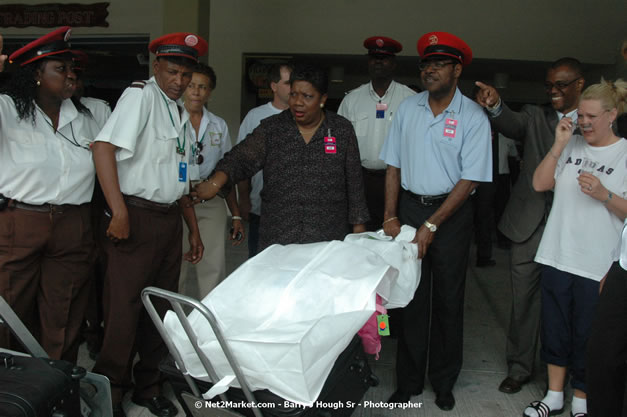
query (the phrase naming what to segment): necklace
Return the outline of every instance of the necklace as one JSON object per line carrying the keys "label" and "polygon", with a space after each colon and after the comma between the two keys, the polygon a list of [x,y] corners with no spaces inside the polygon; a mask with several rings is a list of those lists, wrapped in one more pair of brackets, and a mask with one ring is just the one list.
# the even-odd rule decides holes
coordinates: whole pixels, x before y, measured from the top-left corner
{"label": "necklace", "polygon": [[299,131],[302,135],[306,135],[314,132],[318,129],[324,119],[324,114],[322,114],[319,121],[318,122],[314,127],[306,129],[301,129],[301,127],[297,124],[298,129]]}
{"label": "necklace", "polygon": [[55,129],[51,122],[48,120],[45,114],[41,109],[37,108],[39,110],[47,124],[50,126],[54,133],[59,135],[71,144],[76,147],[82,148],[88,150],[89,150],[89,148],[80,144],[79,143],[75,137],[75,134],[74,134],[72,122],[70,122],[70,126],[72,137],[72,139],[69,138],[59,131],[60,130]]}

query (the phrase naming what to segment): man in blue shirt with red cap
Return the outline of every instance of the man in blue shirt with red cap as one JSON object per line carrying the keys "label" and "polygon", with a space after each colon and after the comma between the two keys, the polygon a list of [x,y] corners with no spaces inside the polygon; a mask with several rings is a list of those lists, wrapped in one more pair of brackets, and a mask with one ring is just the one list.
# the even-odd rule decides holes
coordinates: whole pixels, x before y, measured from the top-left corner
{"label": "man in blue shirt with red cap", "polygon": [[421,59],[419,66],[421,80],[426,91],[408,98],[400,105],[380,156],[387,165],[385,192],[384,232],[393,237],[399,233],[401,224],[408,224],[418,229],[413,242],[418,244],[419,256],[422,260],[420,283],[412,301],[405,307],[398,340],[397,363],[397,389],[388,401],[393,404],[406,402],[423,391],[428,358],[428,375],[436,396],[436,405],[443,410],[452,410],[455,404],[452,391],[462,365],[463,312],[465,279],[473,222],[472,206],[468,198],[479,183],[492,181],[491,140],[489,122],[481,107],[461,94],[457,86],[463,68],[472,62],[472,51],[464,41],[447,32],[431,32],[422,36],[416,45]]}
{"label": "man in blue shirt with red cap", "polygon": [[[104,290],[105,335],[102,348],[93,371],[106,375],[111,382],[114,417],[125,416],[121,404],[124,391],[132,386],[131,372],[134,378],[133,402],[147,408],[156,416],[169,417],[177,415],[177,409],[172,402],[161,395],[159,364],[168,352],[165,345],[143,307],[140,295],[143,288],[153,286],[176,292],[180,273],[182,246],[182,213],[189,229],[190,251],[183,257],[194,264],[201,260],[203,250],[194,211],[188,201],[190,182],[186,173],[192,146],[186,139],[186,127],[189,116],[180,99],[191,80],[199,56],[206,54],[208,48],[205,40],[191,33],[176,33],[163,36],[150,43],[149,48],[157,57],[153,64],[154,77],[146,81],[136,81],[124,91],[115,109],[96,138],[92,148],[98,177],[108,206],[103,218],[102,243],[107,262]],[[157,307],[161,314],[165,314],[165,306],[161,303]],[[132,365],[136,352],[140,360]]]}

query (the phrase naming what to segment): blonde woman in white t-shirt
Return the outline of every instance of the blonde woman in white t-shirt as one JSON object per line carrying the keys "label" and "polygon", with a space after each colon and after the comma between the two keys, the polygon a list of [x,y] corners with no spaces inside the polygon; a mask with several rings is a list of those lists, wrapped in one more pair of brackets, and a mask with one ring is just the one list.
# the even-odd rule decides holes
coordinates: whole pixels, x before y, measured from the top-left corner
{"label": "blonde woman in white t-shirt", "polygon": [[541,356],[548,366],[548,392],[542,400],[533,402],[524,410],[523,415],[535,417],[561,414],[564,407],[563,391],[566,375],[569,369],[574,392],[570,416],[579,417],[587,416],[585,369],[585,349],[597,303],[600,283],[611,266],[624,219],[627,212],[627,141],[613,134],[612,125],[624,108],[627,94],[627,83],[620,80],[615,82],[603,82],[588,87],[581,96],[577,114],[578,132],[571,118],[562,118],[556,129],[555,144],[534,172],[533,187],[538,192],[555,190],[554,203],[535,260],[545,266],[542,276],[542,345]]}

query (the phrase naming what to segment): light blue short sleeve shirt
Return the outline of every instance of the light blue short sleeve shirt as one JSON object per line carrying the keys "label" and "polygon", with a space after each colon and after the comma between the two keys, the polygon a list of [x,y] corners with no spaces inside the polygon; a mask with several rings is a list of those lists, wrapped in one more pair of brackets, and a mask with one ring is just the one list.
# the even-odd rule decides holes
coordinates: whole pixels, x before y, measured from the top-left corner
{"label": "light blue short sleeve shirt", "polygon": [[423,92],[404,100],[399,107],[379,157],[387,164],[401,169],[401,185],[404,189],[420,195],[437,195],[449,193],[460,179],[482,182],[492,182],[492,164],[491,133],[489,121],[482,108],[477,104],[463,95],[457,88],[453,98],[444,112],[434,117],[428,102],[428,92]]}

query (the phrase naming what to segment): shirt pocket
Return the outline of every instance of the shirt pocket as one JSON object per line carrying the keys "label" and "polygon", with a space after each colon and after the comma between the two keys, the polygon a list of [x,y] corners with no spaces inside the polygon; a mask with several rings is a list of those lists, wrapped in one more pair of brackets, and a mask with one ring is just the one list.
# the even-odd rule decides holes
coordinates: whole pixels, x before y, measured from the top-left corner
{"label": "shirt pocket", "polygon": [[9,150],[12,159],[15,164],[31,164],[44,162],[48,157],[47,145],[45,135],[36,131],[17,129],[8,129],[8,136]]}
{"label": "shirt pocket", "polygon": [[369,119],[367,113],[358,113],[354,122],[355,133],[357,137],[363,137],[367,136],[368,132]]}
{"label": "shirt pocket", "polygon": [[460,150],[462,142],[461,137],[461,132],[456,132],[455,137],[446,136],[442,133],[437,137],[437,141],[438,145],[439,145],[445,149],[449,149]]}
{"label": "shirt pocket", "polygon": [[151,157],[152,161],[157,164],[165,164],[172,160],[172,155],[176,153],[177,149],[177,137],[173,137],[167,132],[156,132],[152,135],[154,140],[150,147]]}

